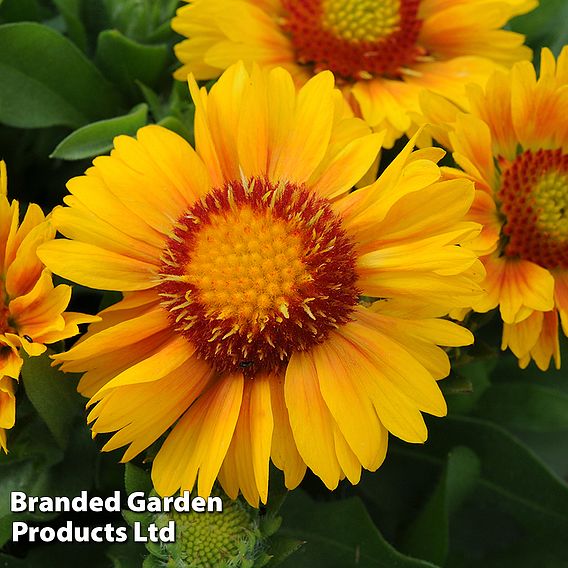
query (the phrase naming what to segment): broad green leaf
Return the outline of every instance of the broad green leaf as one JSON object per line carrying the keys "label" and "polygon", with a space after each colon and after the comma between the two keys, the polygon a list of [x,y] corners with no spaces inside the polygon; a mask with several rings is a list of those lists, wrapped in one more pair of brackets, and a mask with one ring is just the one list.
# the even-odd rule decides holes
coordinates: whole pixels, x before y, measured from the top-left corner
{"label": "broad green leaf", "polygon": [[[448,453],[457,446],[469,447],[478,457],[481,465],[479,480],[462,506],[450,517],[450,547],[451,559],[459,551],[462,557],[471,558],[471,563],[462,564],[468,567],[485,566],[483,559],[492,555],[497,548],[515,544],[531,538],[535,549],[545,551],[555,542],[561,549],[563,541],[562,534],[568,534],[568,487],[525,445],[501,427],[483,420],[458,416],[450,416],[443,419],[428,419],[429,439],[424,445],[410,445],[394,440],[390,442],[386,461],[377,472],[364,474],[360,483],[348,491],[363,496],[370,513],[383,534],[392,542],[398,542],[406,529],[416,516],[417,507],[422,509],[443,475]],[[453,568],[463,565],[457,563],[448,563]],[[568,548],[564,546],[564,555],[568,557]],[[565,440],[560,447],[565,447]]]}
{"label": "broad green leaf", "polygon": [[63,125],[76,128],[84,124],[118,114],[120,107],[119,98],[112,87],[94,66],[73,43],[50,28],[34,23],[25,22],[0,26],[0,74],[2,85],[0,92],[0,122],[22,128],[34,128]]}
{"label": "broad green leaf", "polygon": [[450,516],[458,509],[474,487],[479,476],[480,468],[479,458],[469,448],[458,446],[449,453],[445,469],[437,486],[422,510],[413,520],[408,529],[403,540],[403,550],[413,556],[423,558],[440,565],[444,565],[448,554],[450,538]]}
{"label": "broad green leaf", "polygon": [[510,428],[541,432],[563,430],[568,430],[568,395],[557,390],[534,383],[516,382],[495,384],[491,388],[487,389],[478,403],[475,411],[476,415],[493,421]]}
{"label": "broad green leaf", "polygon": [[279,534],[307,543],[280,565],[284,568],[312,568],[318,566],[329,568],[432,568],[436,566],[426,561],[411,558],[400,553],[387,543],[373,523],[361,501],[357,497],[326,503],[315,502],[299,490],[290,493],[281,510],[284,521]]}
{"label": "broad green leaf", "polygon": [[568,533],[568,485],[559,478],[540,461],[535,454],[505,430],[495,424],[475,418],[452,416],[440,421],[434,421],[429,425],[430,439],[422,451],[441,460],[456,445],[463,445],[472,449],[481,460],[481,473],[478,485],[480,495],[494,506],[515,518],[526,530],[553,538],[558,538]]}
{"label": "broad green leaf", "polygon": [[144,45],[126,37],[116,30],[105,30],[99,34],[96,51],[95,61],[108,78],[121,88],[124,93],[130,96],[136,95],[138,91],[135,81],[139,81],[153,88],[157,86],[158,82],[167,72],[167,66],[170,55],[167,44],[153,45]]}
{"label": "broad green leaf", "polygon": [[145,103],[135,107],[132,112],[126,115],[96,122],[82,127],[72,133],[59,143],[50,157],[68,160],[77,160],[92,157],[106,153],[112,148],[114,137],[122,134],[135,135],[138,129],[147,124],[148,107]]}
{"label": "broad green leaf", "polygon": [[25,357],[21,374],[26,394],[58,443],[63,448],[67,445],[71,431],[71,425],[78,414],[82,411],[83,399],[76,391],[76,384],[73,378],[53,367],[47,353],[38,357]]}
{"label": "broad green leaf", "polygon": [[543,460],[545,464],[560,477],[564,479],[568,479],[568,452],[565,450],[567,437],[565,429],[554,432],[516,431],[514,433]]}

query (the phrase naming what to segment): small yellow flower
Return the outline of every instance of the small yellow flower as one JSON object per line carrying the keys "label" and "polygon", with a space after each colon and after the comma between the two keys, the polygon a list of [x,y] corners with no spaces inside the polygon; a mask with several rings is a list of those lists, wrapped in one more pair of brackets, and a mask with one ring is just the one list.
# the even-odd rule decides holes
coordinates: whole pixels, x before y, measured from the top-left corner
{"label": "small yellow flower", "polygon": [[46,351],[46,345],[78,334],[78,324],[92,321],[97,318],[74,313],[64,313],[71,297],[71,288],[66,285],[53,286],[50,272],[37,257],[36,250],[39,245],[54,238],[55,230],[37,205],[30,203],[21,224],[19,224],[19,204],[15,200],[10,203],[7,197],[7,176],[5,162],[0,160],[0,447],[7,452],[6,431],[15,425],[15,391],[23,361],[19,351],[24,350],[28,356],[37,356]]}
{"label": "small yellow flower", "polygon": [[533,358],[540,369],[547,370],[551,357],[560,368],[558,325],[559,314],[564,332],[568,334],[568,129],[566,125],[566,111],[568,107],[568,47],[564,49],[556,62],[548,48],[542,51],[540,78],[536,78],[535,68],[528,62],[517,63],[509,73],[495,73],[484,90],[472,85],[469,92],[471,113],[464,113],[440,97],[433,95],[424,96],[425,118],[435,124],[436,137],[454,151],[454,159],[463,171],[447,170],[447,178],[471,178],[477,186],[476,197],[468,217],[483,224],[483,231],[471,245],[482,257],[487,273],[485,299],[473,305],[475,310],[485,312],[498,306],[504,323],[502,349],[511,348],[524,369]]}
{"label": "small yellow flower", "polygon": [[384,145],[389,148],[401,134],[415,131],[410,114],[419,110],[419,93],[429,88],[461,104],[466,102],[465,85],[470,82],[485,84],[493,69],[508,67],[516,61],[530,58],[532,51],[523,45],[524,36],[502,29],[512,17],[528,12],[537,6],[537,0],[200,0],[186,0],[190,4],[181,8],[172,22],[173,29],[187,38],[175,47],[176,55],[183,65],[175,73],[176,79],[185,80],[189,72],[199,79],[214,79],[230,65],[242,59],[248,67],[254,62],[264,67],[282,66],[290,71],[299,86],[320,70],[331,70],[341,84],[346,98],[375,131],[388,130]]}
{"label": "small yellow flower", "polygon": [[[250,76],[242,64],[231,67],[208,92],[189,80],[195,107],[195,150],[176,134],[155,125],[140,129],[136,138],[118,137],[110,157],[98,157],[84,176],[70,180],[67,206],[54,211],[55,226],[71,240],[57,240],[41,247],[41,258],[57,273],[88,286],[126,292],[124,300],[100,313],[102,319],[67,353],[56,356],[65,371],[85,372],[79,387],[93,405],[89,418],[95,433],[116,432],[104,447],[105,451],[128,445],[123,460],[130,460],[172,427],[154,461],[152,473],[155,488],[162,496],[197,486],[199,494],[207,497],[217,476],[231,499],[241,491],[251,506],[267,500],[269,460],[284,471],[287,488],[297,487],[309,466],[331,490],[345,477],[357,484],[363,467],[375,471],[385,458],[388,431],[409,442],[424,442],[428,434],[421,412],[443,416],[447,407],[436,382],[450,372],[447,354],[437,345],[454,346],[472,343],[470,332],[440,317],[454,308],[468,306],[479,293],[483,270],[474,253],[458,245],[477,235],[480,225],[462,220],[473,199],[473,184],[465,180],[442,182],[436,162],[444,153],[433,148],[412,152],[413,140],[374,184],[352,193],[351,189],[375,159],[383,140],[359,119],[344,116],[344,103],[329,71],[315,76],[297,93],[290,74],[279,68],[266,72],[255,68]],[[358,302],[361,294],[382,299],[368,309]]]}

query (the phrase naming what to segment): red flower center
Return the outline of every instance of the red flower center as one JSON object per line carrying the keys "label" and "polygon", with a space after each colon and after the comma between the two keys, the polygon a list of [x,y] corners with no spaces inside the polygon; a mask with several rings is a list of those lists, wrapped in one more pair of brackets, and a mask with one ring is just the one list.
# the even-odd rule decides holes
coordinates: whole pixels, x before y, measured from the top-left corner
{"label": "red flower center", "polygon": [[568,268],[568,154],[563,154],[561,150],[541,150],[534,152],[528,150],[518,156],[508,169],[504,172],[501,188],[498,194],[501,201],[501,209],[507,219],[502,232],[509,238],[504,251],[509,256],[520,257],[550,269],[557,268]]}
{"label": "red flower center", "polygon": [[358,300],[354,247],[342,228],[341,221],[326,201],[295,185],[283,182],[277,185],[255,178],[246,186],[237,181],[210,192],[177,222],[163,254],[159,290],[172,323],[196,348],[199,355],[208,360],[220,371],[241,371],[251,376],[260,371],[273,371],[285,363],[294,350],[306,350],[325,340],[331,330],[347,322]]}
{"label": "red flower center", "polygon": [[425,52],[416,45],[422,22],[417,16],[420,0],[281,0],[288,14],[283,28],[291,34],[299,62],[313,64],[316,72],[327,68],[345,79],[359,80],[380,76],[399,78],[402,74],[402,69]]}

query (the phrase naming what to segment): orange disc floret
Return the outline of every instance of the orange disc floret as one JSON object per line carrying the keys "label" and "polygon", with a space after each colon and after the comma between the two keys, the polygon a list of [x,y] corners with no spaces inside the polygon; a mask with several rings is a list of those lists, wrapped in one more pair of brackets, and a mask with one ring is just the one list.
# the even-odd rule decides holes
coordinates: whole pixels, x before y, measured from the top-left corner
{"label": "orange disc floret", "polygon": [[368,79],[376,75],[383,76],[400,77],[402,67],[414,61],[424,51],[416,45],[422,22],[418,17],[419,0],[391,0],[381,3],[370,0],[365,1],[345,0],[282,0],[288,14],[283,28],[290,33],[299,61],[313,64],[316,70],[327,69],[346,79]]}
{"label": "orange disc floret", "polygon": [[341,225],[341,220],[327,202],[300,186],[285,182],[275,184],[255,177],[246,185],[235,181],[210,192],[179,219],[162,257],[160,293],[170,318],[178,330],[192,342],[201,356],[214,364],[218,371],[239,370],[249,376],[262,372],[275,371],[285,363],[293,352],[306,350],[325,340],[331,330],[347,322],[358,301],[354,246]]}
{"label": "orange disc floret", "polygon": [[535,152],[528,150],[519,155],[504,173],[498,195],[501,202],[501,209],[507,220],[502,232],[508,237],[504,252],[511,257],[519,257],[549,269],[559,268],[568,269],[568,217],[567,213],[568,193],[568,154],[564,154],[561,149],[551,150],[540,149]]}

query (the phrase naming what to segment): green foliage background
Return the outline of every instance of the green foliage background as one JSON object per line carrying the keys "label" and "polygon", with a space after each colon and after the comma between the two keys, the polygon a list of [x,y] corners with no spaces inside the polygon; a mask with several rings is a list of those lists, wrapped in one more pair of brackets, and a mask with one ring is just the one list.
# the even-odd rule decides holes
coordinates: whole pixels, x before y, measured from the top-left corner
{"label": "green foliage background", "polygon": [[[457,353],[453,375],[442,383],[450,408],[449,418],[428,420],[430,439],[424,446],[408,445],[391,438],[386,463],[374,474],[365,473],[359,486],[342,485],[330,494],[315,477],[307,477],[300,489],[289,494],[278,514],[284,519],[273,549],[273,564],[291,568],[327,567],[450,568],[559,568],[568,566],[568,371],[542,373],[533,366],[520,372],[513,356],[498,352],[500,329],[496,320],[472,320],[478,328],[476,347]],[[146,123],[159,123],[192,141],[193,109],[185,86],[170,79],[176,65],[171,46],[178,40],[168,26],[178,0],[4,0],[0,2],[0,156],[9,164],[9,197],[39,203],[46,212],[63,199],[66,181],[85,170],[93,156],[109,151],[115,134],[133,134]],[[141,566],[147,552],[142,544],[24,544],[10,542],[12,521],[24,519],[57,527],[66,520],[88,525],[127,524],[119,515],[61,516],[10,514],[8,492],[19,489],[35,495],[78,495],[81,489],[102,497],[126,486],[119,453],[100,454],[101,442],[92,441],[85,424],[84,400],[75,392],[77,377],[60,374],[45,357],[26,361],[18,394],[17,425],[9,437],[10,455],[0,455],[0,564],[5,567],[100,566],[127,568]],[[527,34],[527,43],[537,52],[549,45],[556,55],[568,40],[568,3],[564,0],[542,0],[539,9],[510,23],[512,29]],[[72,309],[92,312],[119,299],[76,286]],[[268,514],[275,514],[278,498],[270,498]],[[563,358],[568,363],[568,343],[563,339]],[[142,473],[149,468],[141,459],[136,461]],[[272,476],[272,491],[279,483],[277,475]]]}

